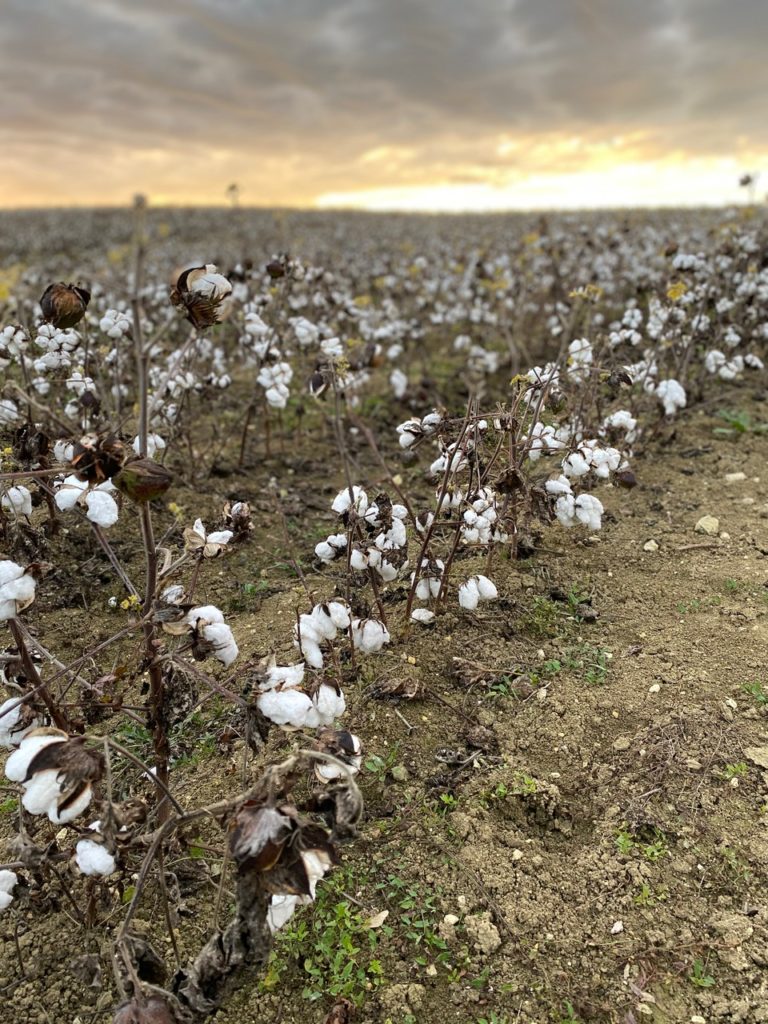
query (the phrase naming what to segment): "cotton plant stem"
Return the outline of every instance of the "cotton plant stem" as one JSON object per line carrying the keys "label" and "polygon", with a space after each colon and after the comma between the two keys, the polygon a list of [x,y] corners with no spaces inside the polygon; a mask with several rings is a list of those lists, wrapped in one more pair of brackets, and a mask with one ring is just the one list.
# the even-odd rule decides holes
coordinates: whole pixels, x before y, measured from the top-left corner
{"label": "cotton plant stem", "polygon": [[42,679],[32,658],[23,632],[16,619],[9,619],[8,624],[16,646],[20,654],[24,671],[28,679],[34,686],[36,691],[40,696],[54,724],[65,732],[69,732],[69,721],[67,716],[57,705],[51,695],[47,685]]}

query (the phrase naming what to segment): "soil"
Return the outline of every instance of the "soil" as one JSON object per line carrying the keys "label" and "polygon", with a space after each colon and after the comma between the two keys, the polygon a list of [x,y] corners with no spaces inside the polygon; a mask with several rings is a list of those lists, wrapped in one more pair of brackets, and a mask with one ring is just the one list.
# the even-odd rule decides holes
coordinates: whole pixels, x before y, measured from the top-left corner
{"label": "soil", "polygon": [[[713,436],[714,418],[703,410],[635,463],[641,484],[631,492],[605,491],[608,523],[598,538],[548,529],[539,555],[494,567],[502,600],[474,615],[447,612],[432,628],[419,627],[369,663],[361,682],[349,691],[349,727],[366,738],[367,767],[361,776],[368,811],[360,840],[345,850],[343,870],[279,939],[268,975],[242,991],[217,1018],[224,1024],[322,1022],[334,1000],[306,970],[314,957],[323,983],[332,989],[344,966],[330,967],[317,948],[324,931],[335,937],[340,905],[352,913],[350,961],[364,969],[351,988],[361,1022],[516,1021],[655,1022],[768,1020],[768,908],[764,900],[768,853],[768,707],[756,683],[766,684],[765,653],[768,636],[768,437],[742,436],[738,442]],[[0,920],[1,1021],[107,1021],[113,998],[109,964],[98,960],[108,950],[109,919],[83,931],[61,894],[33,886],[17,912]],[[300,594],[258,536],[254,546],[234,552],[226,567],[206,577],[207,600],[249,575],[263,583],[259,606],[233,613],[232,621],[246,660],[275,646],[278,656],[290,654],[289,632]],[[210,742],[232,711],[204,706],[174,779],[181,803],[219,798],[240,788],[241,749],[223,752]],[[181,954],[209,933],[218,883],[215,860],[182,860],[177,867]],[[156,893],[141,918],[170,954]],[[274,733],[249,773],[290,747],[290,740]],[[696,522],[707,513],[719,518],[719,537],[695,533]],[[405,683],[416,699],[381,697],[388,685]],[[94,615],[94,635],[115,630],[105,613]],[[396,592],[389,611],[396,622],[405,594]],[[385,909],[388,920],[375,930],[364,924]],[[309,577],[311,588],[328,593],[328,578]],[[300,509],[293,526],[317,514]],[[380,962],[379,974],[365,970],[371,958]],[[107,905],[94,893],[97,918]],[[69,627],[59,618],[60,640]]]}

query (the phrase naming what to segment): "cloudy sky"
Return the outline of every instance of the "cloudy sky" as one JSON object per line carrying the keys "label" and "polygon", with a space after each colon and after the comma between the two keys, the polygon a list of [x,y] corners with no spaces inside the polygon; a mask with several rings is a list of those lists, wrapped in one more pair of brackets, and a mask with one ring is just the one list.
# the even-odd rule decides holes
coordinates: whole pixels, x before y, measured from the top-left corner
{"label": "cloudy sky", "polygon": [[765,168],[760,193],[768,191],[768,0],[106,0],[0,0],[0,75],[3,115],[0,121],[0,206],[118,204],[143,191],[153,203],[222,203],[229,183],[239,182],[243,204],[451,210],[729,202],[739,199],[738,174]]}

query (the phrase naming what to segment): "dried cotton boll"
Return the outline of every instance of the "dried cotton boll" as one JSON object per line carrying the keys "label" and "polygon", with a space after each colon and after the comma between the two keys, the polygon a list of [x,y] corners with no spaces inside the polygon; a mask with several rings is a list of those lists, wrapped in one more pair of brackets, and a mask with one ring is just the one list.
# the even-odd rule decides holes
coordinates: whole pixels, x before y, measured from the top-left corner
{"label": "dried cotton boll", "polygon": [[[345,730],[336,731],[329,729],[320,731],[316,745],[318,750],[329,754],[335,757],[346,765],[350,773],[354,775],[359,772],[362,764],[362,743],[359,737]],[[319,761],[315,765],[314,772],[319,781],[326,783],[346,777],[344,769],[330,762]]]}

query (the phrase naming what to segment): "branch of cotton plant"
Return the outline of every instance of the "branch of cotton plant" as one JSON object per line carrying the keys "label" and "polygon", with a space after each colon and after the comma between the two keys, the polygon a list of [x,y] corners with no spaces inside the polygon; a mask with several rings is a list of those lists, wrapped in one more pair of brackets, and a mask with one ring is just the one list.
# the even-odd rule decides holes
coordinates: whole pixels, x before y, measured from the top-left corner
{"label": "branch of cotton plant", "polygon": [[37,666],[31,656],[24,632],[16,618],[8,619],[8,625],[21,658],[25,673],[28,679],[33,685],[34,691],[39,694],[52,720],[56,726],[66,732],[69,732],[69,720],[67,716],[57,705],[50,693],[48,686],[40,676]]}
{"label": "branch of cotton plant", "polygon": [[[452,460],[449,458],[445,467],[436,505],[437,513],[424,531],[421,547],[415,563],[414,575],[407,601],[405,616],[405,626],[406,634],[410,627],[412,610],[417,588],[421,577],[422,565],[430,545],[437,521],[438,515],[441,510],[453,475]],[[469,403],[462,424],[458,439],[455,443],[455,450],[460,451],[470,423],[471,403]]]}
{"label": "branch of cotton plant", "polygon": [[128,760],[141,770],[142,774],[161,790],[163,794],[170,802],[178,813],[183,814],[184,810],[171,793],[170,789],[162,779],[143,761],[115,740],[110,736],[103,737],[105,743],[112,749]]}

